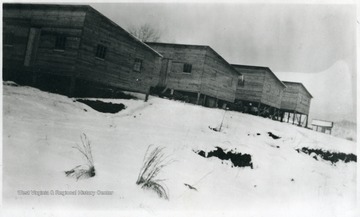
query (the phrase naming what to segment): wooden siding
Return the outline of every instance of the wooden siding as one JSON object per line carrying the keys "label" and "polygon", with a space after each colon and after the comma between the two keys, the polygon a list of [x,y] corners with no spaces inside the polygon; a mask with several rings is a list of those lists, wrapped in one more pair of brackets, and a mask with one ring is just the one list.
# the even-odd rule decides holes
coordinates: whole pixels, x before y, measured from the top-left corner
{"label": "wooden siding", "polygon": [[261,102],[263,91],[264,84],[266,76],[265,75],[265,71],[263,70],[257,70],[244,68],[232,65],[237,70],[244,76],[244,80],[245,80],[244,86],[237,86],[236,94],[236,98],[237,100],[241,100],[253,102]]}
{"label": "wooden siding", "polygon": [[[4,77],[12,77],[12,73],[21,69],[24,64],[24,59],[27,46],[29,30],[31,19],[17,19],[5,17],[4,16],[3,21],[3,35],[7,34],[11,34],[13,38],[11,45],[7,45],[3,44],[3,69]],[[3,15],[5,16],[5,10]]]}
{"label": "wooden siding", "polygon": [[299,85],[299,96],[297,104],[297,109],[296,109],[299,113],[308,114],[310,114],[309,113],[311,98],[302,86],[303,85]]}
{"label": "wooden siding", "polygon": [[284,91],[283,98],[282,96],[281,108],[282,110],[291,111],[295,111],[302,114],[309,114],[310,104],[311,100],[311,96],[308,93],[300,83],[284,82],[287,87]]}
{"label": "wooden siding", "polygon": [[[165,58],[169,59],[170,62],[168,66],[169,67],[167,76],[166,81],[166,87],[177,90],[181,91],[192,92],[200,92],[201,88],[201,79],[204,67],[205,58],[206,50],[200,47],[178,47],[158,44],[154,44],[150,43],[150,46],[162,54]],[[192,68],[191,73],[183,73],[183,67],[185,63],[192,64]]]}
{"label": "wooden siding", "polygon": [[265,77],[263,85],[263,91],[262,95],[261,102],[262,103],[275,108],[279,108],[281,107],[281,103],[283,92],[284,87],[274,76],[271,72],[265,71]]}
{"label": "wooden siding", "polygon": [[231,67],[225,62],[221,59],[208,47],[206,54],[203,74],[201,82],[201,93],[202,93],[215,98],[230,102],[234,102],[235,98],[236,90],[238,79],[238,73]]}
{"label": "wooden siding", "polygon": [[[81,9],[73,10],[69,8],[49,7],[42,7],[22,5],[18,6],[4,6],[3,14],[4,18],[4,34],[10,32],[14,34],[14,46],[5,46],[4,53],[4,72],[13,73],[8,71],[18,71],[22,73],[27,70],[47,73],[52,73],[64,75],[68,75],[73,73],[74,67],[76,60],[83,25],[85,17],[85,11]],[[54,50],[56,37],[60,34],[66,37],[65,49],[61,51]],[[29,34],[35,30],[40,34],[36,44],[29,47],[28,40],[31,39]],[[34,51],[32,52],[26,51],[31,47]]]}
{"label": "wooden siding", "polygon": [[[61,75],[70,76],[74,73],[81,38],[82,30],[78,29],[55,28],[51,27],[52,28],[43,27],[45,28],[41,28],[41,34],[39,46],[37,52],[37,57],[35,62],[35,66],[43,71],[47,70],[53,73]],[[55,50],[56,37],[60,34],[66,36],[65,49],[63,50]]]}
{"label": "wooden siding", "polygon": [[[146,93],[151,86],[155,86],[158,82],[161,65],[161,57],[157,55],[138,41],[133,38],[126,32],[98,13],[93,10],[89,10],[86,17],[77,65],[78,77],[92,81],[128,90]],[[105,58],[101,59],[95,56],[98,43],[107,48]],[[133,70],[136,58],[142,60],[142,63],[140,72]]]}

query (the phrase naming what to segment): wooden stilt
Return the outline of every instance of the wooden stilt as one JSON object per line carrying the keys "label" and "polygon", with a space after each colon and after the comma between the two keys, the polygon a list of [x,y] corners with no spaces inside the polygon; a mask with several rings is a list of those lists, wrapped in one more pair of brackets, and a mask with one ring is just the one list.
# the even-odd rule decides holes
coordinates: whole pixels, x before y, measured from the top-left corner
{"label": "wooden stilt", "polygon": [[287,112],[287,123],[289,123],[290,116],[290,112]]}
{"label": "wooden stilt", "polygon": [[308,128],[308,115],[306,115],[306,117],[305,128]]}
{"label": "wooden stilt", "polygon": [[173,95],[174,93],[174,89],[171,89],[171,93],[169,94]]}
{"label": "wooden stilt", "polygon": [[302,124],[301,121],[302,117],[302,114],[300,114],[298,125],[299,126],[303,125]]}
{"label": "wooden stilt", "polygon": [[293,126],[295,122],[296,113],[294,110],[293,115],[293,124],[292,122]]}
{"label": "wooden stilt", "polygon": [[202,105],[205,106],[206,104],[206,95],[204,95],[204,97]]}
{"label": "wooden stilt", "polygon": [[201,92],[197,93],[197,99],[196,104],[198,105],[200,100],[201,94],[199,93]]}
{"label": "wooden stilt", "polygon": [[148,101],[151,90],[151,87],[150,87],[147,92],[145,96],[145,100],[143,101],[147,102]]}

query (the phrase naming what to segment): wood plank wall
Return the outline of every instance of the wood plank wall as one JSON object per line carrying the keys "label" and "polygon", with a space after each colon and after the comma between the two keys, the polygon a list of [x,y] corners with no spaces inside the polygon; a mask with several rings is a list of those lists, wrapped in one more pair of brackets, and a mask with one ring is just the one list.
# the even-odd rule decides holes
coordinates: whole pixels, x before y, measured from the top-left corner
{"label": "wood plank wall", "polygon": [[299,95],[297,105],[297,110],[299,113],[308,114],[309,114],[311,99],[310,95],[309,95],[303,87],[304,86],[300,85],[298,86],[299,90]]}
{"label": "wood plank wall", "polygon": [[[161,57],[157,55],[149,49],[130,36],[124,31],[104,17],[93,10],[89,10],[86,17],[81,44],[80,46],[79,57],[77,65],[78,77],[84,78],[96,82],[128,90],[146,93],[151,86],[155,86],[158,82],[161,65]],[[107,47],[105,59],[101,59],[95,56],[98,43]],[[143,60],[140,72],[134,70],[135,58]]]}
{"label": "wood plank wall", "polygon": [[281,109],[285,110],[294,111],[304,114],[309,114],[310,105],[311,99],[311,97],[300,83],[294,83],[284,82],[287,87],[284,91],[283,97],[282,98]]}
{"label": "wood plank wall", "polygon": [[263,92],[265,77],[265,71],[263,70],[255,69],[251,69],[240,67],[235,65],[232,66],[241,73],[244,77],[245,82],[243,87],[239,85],[237,86],[236,95],[236,100],[241,100],[253,102],[261,102]]}
{"label": "wood plank wall", "polygon": [[[202,48],[198,47],[180,47],[164,45],[154,44],[150,44],[150,46],[162,54],[163,56],[171,61],[169,65],[170,69],[168,71],[166,82],[166,87],[177,90],[191,92],[200,92],[201,84],[201,79],[204,67],[205,58],[206,50]],[[183,73],[183,67],[185,63],[192,64],[192,69],[191,73]]]}
{"label": "wood plank wall", "polygon": [[7,45],[3,43],[3,75],[5,79],[11,79],[16,71],[20,71],[24,63],[24,59],[26,50],[30,24],[31,20],[26,18],[17,19],[8,15],[7,11],[3,11],[4,13],[3,26],[3,35],[8,34],[13,38],[13,45]]}
{"label": "wood plank wall", "polygon": [[[38,71],[48,73],[52,73],[64,75],[70,75],[74,69],[83,25],[85,17],[85,11],[81,10],[71,10],[70,8],[46,7],[35,8],[23,7],[8,9],[4,9],[4,33],[11,32],[14,34],[14,46],[4,48],[4,61],[5,65],[15,71],[30,70],[36,69]],[[25,51],[26,52],[30,28],[36,28],[40,33],[40,38],[36,52],[35,57],[28,68],[24,66]],[[65,49],[61,51],[54,50],[56,37],[60,34],[66,37]]]}
{"label": "wood plank wall", "polygon": [[215,98],[229,102],[235,102],[236,89],[238,81],[238,73],[216,54],[212,49],[208,48],[206,54],[205,60],[204,69],[202,80],[201,91],[202,93]]}
{"label": "wood plank wall", "polygon": [[280,82],[278,79],[276,79],[272,73],[268,71],[265,71],[265,75],[263,92],[262,94],[261,103],[262,103],[275,108],[279,108],[281,107],[281,103],[283,92],[284,87]]}

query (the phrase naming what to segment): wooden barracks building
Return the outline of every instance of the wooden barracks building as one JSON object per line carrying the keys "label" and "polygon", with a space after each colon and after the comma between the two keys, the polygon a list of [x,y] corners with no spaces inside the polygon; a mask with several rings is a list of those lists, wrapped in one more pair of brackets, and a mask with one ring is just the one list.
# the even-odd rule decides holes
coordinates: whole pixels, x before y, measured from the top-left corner
{"label": "wooden barracks building", "polygon": [[155,50],[140,41],[103,15],[89,6],[77,5],[8,4],[3,4],[3,80],[13,80],[20,83],[29,84],[56,92],[73,95],[90,95],[98,93],[97,88],[103,93],[119,89],[145,93],[149,92],[151,86],[155,86],[159,81],[159,77],[162,56]]}
{"label": "wooden barracks building", "polygon": [[159,86],[164,88],[164,91],[171,91],[171,94],[179,94],[186,95],[191,103],[204,105],[210,107],[226,107],[227,103],[233,103],[235,99],[236,89],[238,83],[238,79],[241,74],[234,69],[231,65],[209,46],[160,43],[146,43],[150,46],[161,53],[164,56],[160,78]]}
{"label": "wooden barracks building", "polygon": [[[302,83],[296,82],[283,81],[286,86],[282,99],[281,103],[282,121],[286,115],[287,122],[292,121],[292,123],[301,126],[308,127],[308,118],[312,96]],[[303,117],[304,114],[304,119]]]}
{"label": "wooden barracks building", "polygon": [[280,111],[281,101],[285,87],[286,87],[284,83],[278,79],[276,75],[267,67],[254,66],[242,65],[237,65],[233,64],[232,66],[240,73],[244,76],[242,80],[237,87],[236,96],[236,105],[240,107],[240,111],[241,110],[262,116],[270,116],[276,119],[280,118]]}
{"label": "wooden barracks building", "polygon": [[139,40],[90,6],[78,5],[31,4],[3,4],[3,80],[11,80],[21,84],[32,85],[41,89],[72,96],[87,97],[115,97],[124,90],[149,94],[151,90],[159,91],[174,96],[179,95],[185,98],[189,102],[210,107],[234,107],[238,110],[283,120],[286,113],[288,121],[292,113],[293,123],[297,121],[300,126],[304,122],[301,115],[306,115],[306,121],[305,126],[307,126],[311,95],[301,83],[280,81],[272,71],[267,67],[240,65],[231,65],[209,46],[161,43],[144,43]]}

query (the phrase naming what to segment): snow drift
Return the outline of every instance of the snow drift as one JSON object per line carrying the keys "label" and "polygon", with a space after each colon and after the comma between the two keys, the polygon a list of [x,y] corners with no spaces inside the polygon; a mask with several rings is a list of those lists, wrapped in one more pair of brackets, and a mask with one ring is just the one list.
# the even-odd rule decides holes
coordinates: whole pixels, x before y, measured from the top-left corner
{"label": "snow drift", "polygon": [[[112,210],[127,216],[132,212],[136,216],[143,215],[186,216],[193,215],[220,216],[342,216],[351,215],[356,205],[356,163],[340,161],[333,164],[320,158],[316,160],[312,156],[295,150],[304,148],[351,154],[356,154],[356,143],[291,125],[241,113],[208,108],[154,97],[150,97],[149,102],[133,99],[96,99],[101,101],[124,105],[126,109],[113,114],[99,112],[84,104],[64,96],[43,92],[35,88],[15,86],[4,83],[3,94],[3,196],[4,208],[12,209],[59,210],[73,209],[82,210]],[[169,201],[161,198],[154,192],[143,189],[135,184],[147,149],[150,144],[166,147],[162,150],[172,163],[163,168],[158,175],[168,190]],[[96,167],[96,176],[86,179],[77,180],[66,176],[64,171],[84,162],[81,153],[72,147],[81,143],[79,138],[85,132],[91,144],[94,167]],[[251,167],[232,167],[232,161],[213,157],[205,158],[193,151],[200,150],[208,153],[217,149],[217,147],[237,153],[245,153],[251,156]],[[222,129],[219,133],[208,128],[218,127],[225,115]],[[280,138],[275,139],[270,136],[269,132]]]}

